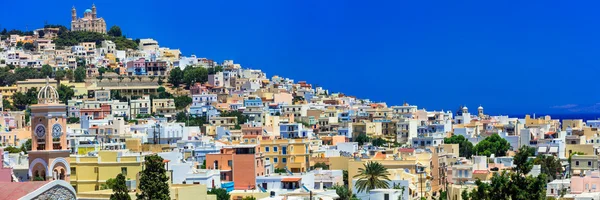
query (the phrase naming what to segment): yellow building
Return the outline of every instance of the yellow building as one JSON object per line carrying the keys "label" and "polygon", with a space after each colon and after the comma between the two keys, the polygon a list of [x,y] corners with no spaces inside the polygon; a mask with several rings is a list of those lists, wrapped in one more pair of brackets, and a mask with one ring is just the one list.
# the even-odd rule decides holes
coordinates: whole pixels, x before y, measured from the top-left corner
{"label": "yellow building", "polygon": [[[348,168],[349,188],[353,188],[352,178],[358,174],[359,168],[364,168],[364,164],[370,161],[378,162],[388,169],[407,169],[409,173],[413,174],[417,174],[417,165],[422,168],[425,174],[431,174],[431,168],[430,164],[432,159],[431,154],[427,153],[418,153],[414,155],[409,157],[405,157],[400,160],[389,159],[383,160],[373,160],[369,159],[355,160],[348,160]],[[417,187],[418,192],[421,192],[420,189],[421,188],[419,184],[428,184],[430,177],[424,176],[418,179],[423,179],[414,183]],[[430,193],[432,191],[422,191],[426,193]]]}
{"label": "yellow building", "polygon": [[4,86],[0,87],[0,93],[3,99],[6,99],[12,102],[12,98],[13,94],[17,92],[17,90],[18,90],[16,85],[12,85],[14,86]]}
{"label": "yellow building", "polygon": [[[207,194],[207,186],[202,184],[177,184],[173,185],[170,185],[170,199],[173,200],[217,200],[216,195],[212,194]],[[113,190],[100,190],[98,191],[81,192],[77,194],[77,197],[81,199],[89,199],[108,200],[113,193]],[[132,200],[136,199],[136,192],[130,192],[129,195]]]}
{"label": "yellow building", "polygon": [[274,168],[282,169],[286,168],[293,172],[306,172],[309,168],[309,148],[310,140],[298,139],[275,139],[273,140],[261,140],[260,143],[261,152],[263,152],[265,159],[269,160],[273,164]]}
{"label": "yellow building", "polygon": [[141,171],[145,156],[138,153],[130,153],[123,151],[99,151],[96,156],[91,156],[71,155],[71,164],[70,162],[71,171],[70,182],[78,193],[98,190],[101,184],[104,184],[108,179],[116,177],[119,173],[123,173],[127,179],[135,180],[137,178],[137,174]]}
{"label": "yellow building", "polygon": [[547,124],[551,122],[551,117],[548,115],[547,115],[542,118],[533,118],[529,115],[526,115],[525,117],[525,121],[526,125],[538,125]]}
{"label": "yellow building", "polygon": [[594,144],[566,144],[565,147],[565,156],[568,157],[573,153],[578,152],[584,153],[584,155],[595,155],[595,151]]}
{"label": "yellow building", "polygon": [[84,82],[71,82],[64,80],[62,80],[61,83],[63,85],[70,87],[74,90],[74,95],[77,96],[83,95],[87,95],[87,91],[86,83]]}
{"label": "yellow building", "polygon": [[253,197],[257,199],[269,198],[270,194],[266,192],[262,192],[257,190],[234,190],[230,192],[229,191],[230,197],[230,199],[234,200],[246,198],[244,197]]}
{"label": "yellow building", "polygon": [[[25,93],[30,89],[32,88],[36,88],[39,89],[47,85],[46,84],[47,79],[28,79],[23,81],[18,81],[16,82],[17,90],[18,92]],[[49,79],[51,80],[48,80],[50,85],[56,85],[57,83],[57,81],[53,79]]]}

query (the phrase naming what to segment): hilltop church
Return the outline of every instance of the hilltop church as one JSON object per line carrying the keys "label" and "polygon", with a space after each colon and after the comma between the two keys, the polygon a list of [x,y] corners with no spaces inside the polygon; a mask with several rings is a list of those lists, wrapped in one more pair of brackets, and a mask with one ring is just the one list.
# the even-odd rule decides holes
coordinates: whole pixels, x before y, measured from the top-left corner
{"label": "hilltop church", "polygon": [[93,3],[91,10],[90,9],[86,9],[84,13],[84,17],[78,19],[75,7],[72,8],[72,14],[71,31],[88,31],[93,32],[106,33],[106,23],[103,18],[99,18],[98,19],[95,5]]}

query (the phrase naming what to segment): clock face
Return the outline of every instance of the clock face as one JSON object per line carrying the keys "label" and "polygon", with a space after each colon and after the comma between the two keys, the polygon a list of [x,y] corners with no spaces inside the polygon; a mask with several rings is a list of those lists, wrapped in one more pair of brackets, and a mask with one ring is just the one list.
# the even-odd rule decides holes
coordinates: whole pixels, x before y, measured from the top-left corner
{"label": "clock face", "polygon": [[60,124],[55,124],[54,126],[53,124],[52,132],[52,136],[56,138],[61,136],[62,134],[62,128]]}
{"label": "clock face", "polygon": [[43,138],[45,136],[46,132],[46,130],[44,126],[42,125],[40,125],[36,127],[35,132],[36,136],[39,138]]}

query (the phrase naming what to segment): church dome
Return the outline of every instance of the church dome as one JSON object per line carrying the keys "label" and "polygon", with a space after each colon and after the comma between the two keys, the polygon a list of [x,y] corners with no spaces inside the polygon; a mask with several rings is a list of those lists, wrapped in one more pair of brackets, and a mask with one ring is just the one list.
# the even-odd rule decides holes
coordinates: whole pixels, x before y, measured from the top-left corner
{"label": "church dome", "polygon": [[85,13],[91,13],[92,12],[91,9],[87,9],[86,8]]}
{"label": "church dome", "polygon": [[49,78],[47,78],[46,81],[46,85],[40,89],[37,96],[38,98],[38,104],[42,104],[59,103],[59,96],[57,91],[54,87],[49,84]]}

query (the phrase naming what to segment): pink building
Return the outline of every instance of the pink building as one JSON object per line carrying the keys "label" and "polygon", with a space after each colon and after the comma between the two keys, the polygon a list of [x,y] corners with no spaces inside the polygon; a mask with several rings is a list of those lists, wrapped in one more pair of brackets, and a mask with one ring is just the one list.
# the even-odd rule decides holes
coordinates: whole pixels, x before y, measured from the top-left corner
{"label": "pink building", "polygon": [[2,149],[0,149],[0,182],[12,182],[12,170],[14,169],[7,167],[6,168],[4,167],[3,156],[4,154]]}
{"label": "pink building", "polygon": [[145,58],[139,58],[138,60],[130,61],[126,63],[127,71],[129,75],[147,75],[146,67],[146,63]]}
{"label": "pink building", "polygon": [[600,172],[598,171],[588,171],[585,176],[581,177],[582,176],[575,176],[571,177],[571,186],[570,184],[572,194],[578,194],[585,193],[600,192]]}

